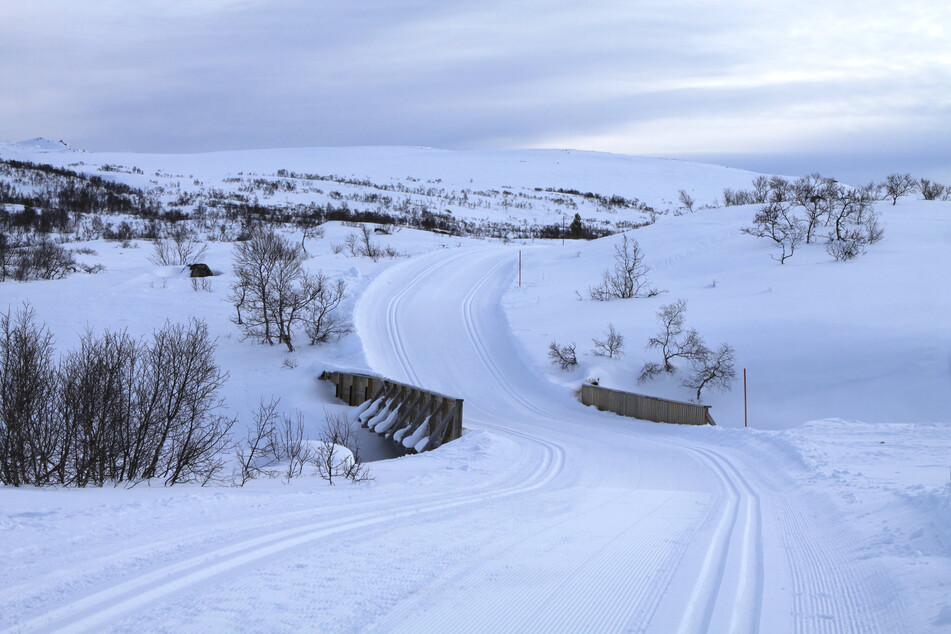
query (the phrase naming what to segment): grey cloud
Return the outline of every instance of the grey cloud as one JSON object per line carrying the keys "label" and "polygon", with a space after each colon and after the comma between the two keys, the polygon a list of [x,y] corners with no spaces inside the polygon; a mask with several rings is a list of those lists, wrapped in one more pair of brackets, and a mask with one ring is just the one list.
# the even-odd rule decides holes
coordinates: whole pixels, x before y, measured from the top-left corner
{"label": "grey cloud", "polygon": [[[625,147],[624,129],[653,130],[651,147],[664,148],[665,122],[752,118],[777,133],[793,113],[807,124],[814,116],[818,133],[786,151],[829,152],[827,120],[887,118],[913,136],[931,130],[948,109],[949,60],[929,53],[927,38],[901,45],[902,27],[874,21],[877,3],[849,21],[849,2],[803,2],[791,7],[750,2],[608,2],[587,6],[565,1],[448,3],[431,0],[347,3],[208,1],[197,3],[30,3],[0,11],[0,139],[57,136],[91,149],[181,151],[309,145],[404,144],[454,148],[536,144],[556,140],[614,137],[614,146],[639,151],[633,140]],[[888,43],[893,72],[860,61]],[[846,31],[840,42],[821,33],[825,23]],[[779,155],[780,148],[763,146],[758,155]],[[859,143],[861,135],[841,135],[840,142]]]}

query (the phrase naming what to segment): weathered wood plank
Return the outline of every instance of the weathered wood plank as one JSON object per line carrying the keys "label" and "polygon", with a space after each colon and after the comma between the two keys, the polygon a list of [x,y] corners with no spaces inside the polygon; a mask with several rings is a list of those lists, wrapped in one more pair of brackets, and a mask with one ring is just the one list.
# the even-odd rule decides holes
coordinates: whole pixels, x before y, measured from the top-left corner
{"label": "weathered wood plank", "polygon": [[586,405],[592,405],[600,410],[613,412],[620,415],[655,422],[696,425],[715,424],[709,412],[709,406],[654,397],[596,386],[584,383],[581,392],[581,402]]}

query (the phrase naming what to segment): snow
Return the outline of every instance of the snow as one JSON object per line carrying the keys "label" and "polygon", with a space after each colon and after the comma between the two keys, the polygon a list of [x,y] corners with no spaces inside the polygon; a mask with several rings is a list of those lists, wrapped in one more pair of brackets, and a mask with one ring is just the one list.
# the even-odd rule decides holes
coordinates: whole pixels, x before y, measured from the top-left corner
{"label": "snow", "polygon": [[[655,224],[628,233],[644,250],[659,297],[607,302],[587,300],[586,291],[611,264],[616,236],[592,242],[502,242],[441,236],[407,229],[374,239],[408,255],[376,262],[332,251],[354,228],[328,222],[325,237],[308,240],[308,268],[346,279],[356,333],[332,344],[287,351],[243,341],[229,318],[230,244],[209,242],[210,290],[194,290],[185,270],[150,264],[148,243],[86,242],[97,254],[76,256],[106,272],[52,281],[0,284],[0,307],[28,301],[54,333],[58,352],[74,348],[85,329],[124,329],[143,337],[167,321],[200,316],[218,338],[217,361],[231,373],[223,397],[244,426],[261,398],[280,397],[282,411],[304,411],[307,437],[317,439],[325,413],[349,412],[386,427],[388,412],[377,403],[349,409],[333,399],[333,386],[315,379],[326,369],[372,372],[464,399],[464,437],[428,453],[372,462],[368,484],[329,486],[317,477],[253,480],[245,486],[66,489],[0,488],[0,631],[247,630],[612,631],[945,632],[951,623],[951,425],[946,406],[951,379],[948,276],[951,203],[906,199],[877,206],[886,224],[886,238],[853,263],[834,262],[820,245],[805,245],[783,266],[770,259],[770,245],[740,232],[755,212],[750,206],[661,215]],[[56,144],[0,145],[0,155],[91,170],[103,164],[142,168],[145,174],[107,172],[130,183],[215,182],[237,174],[281,169],[350,175],[385,182],[440,180],[440,187],[518,190],[557,187],[636,197],[662,209],[683,187],[704,204],[726,187],[748,187],[751,174],[714,166],[580,152],[448,152],[419,148],[349,148],[258,151],[176,156],[49,152]],[[668,426],[622,418],[581,406],[573,392],[589,377],[603,385],[687,401],[692,395],[675,377],[636,383],[659,307],[682,297],[689,303],[686,319],[712,346],[729,341],[748,374],[750,428],[744,428],[742,382],[728,392],[703,394],[718,427]],[[589,341],[603,336],[609,322],[626,338],[621,360],[593,356]],[[578,343],[579,368],[562,373],[546,357],[550,341]],[[425,447],[425,424],[402,445]],[[360,451],[384,457],[383,444]],[[497,207],[477,213],[514,214]]]}
{"label": "snow", "polygon": [[35,138],[14,143],[6,143],[0,142],[0,149],[6,157],[8,152],[14,153],[18,151],[33,153],[39,152],[43,153],[50,152],[73,152],[77,151],[61,140],[57,141],[42,137]]}

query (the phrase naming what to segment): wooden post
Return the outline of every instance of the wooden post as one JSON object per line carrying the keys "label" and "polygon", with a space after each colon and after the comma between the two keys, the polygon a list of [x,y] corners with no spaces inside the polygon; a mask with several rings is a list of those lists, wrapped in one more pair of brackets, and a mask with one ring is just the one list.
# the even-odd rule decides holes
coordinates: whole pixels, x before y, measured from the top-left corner
{"label": "wooden post", "polygon": [[518,285],[520,288],[521,284],[521,277],[522,257],[522,253],[520,249],[519,251],[518,268]]}
{"label": "wooden post", "polygon": [[747,402],[747,372],[745,367],[743,371],[744,383],[744,428],[748,427]]}

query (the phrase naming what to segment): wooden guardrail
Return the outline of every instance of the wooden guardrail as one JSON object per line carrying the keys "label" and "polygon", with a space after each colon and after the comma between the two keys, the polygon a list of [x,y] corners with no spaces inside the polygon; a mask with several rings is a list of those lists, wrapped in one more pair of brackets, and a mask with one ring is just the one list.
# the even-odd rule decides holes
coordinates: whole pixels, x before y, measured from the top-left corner
{"label": "wooden guardrail", "polygon": [[716,425],[709,412],[709,406],[670,400],[605,388],[586,383],[582,385],[581,400],[583,404],[596,406],[599,410],[615,412],[620,415],[656,422],[697,425]]}
{"label": "wooden guardrail", "polygon": [[335,396],[352,406],[360,405],[357,415],[361,425],[400,444],[408,452],[415,453],[430,450],[461,436],[463,400],[447,396],[377,376],[338,372],[323,372],[319,379],[329,381],[335,385]]}

